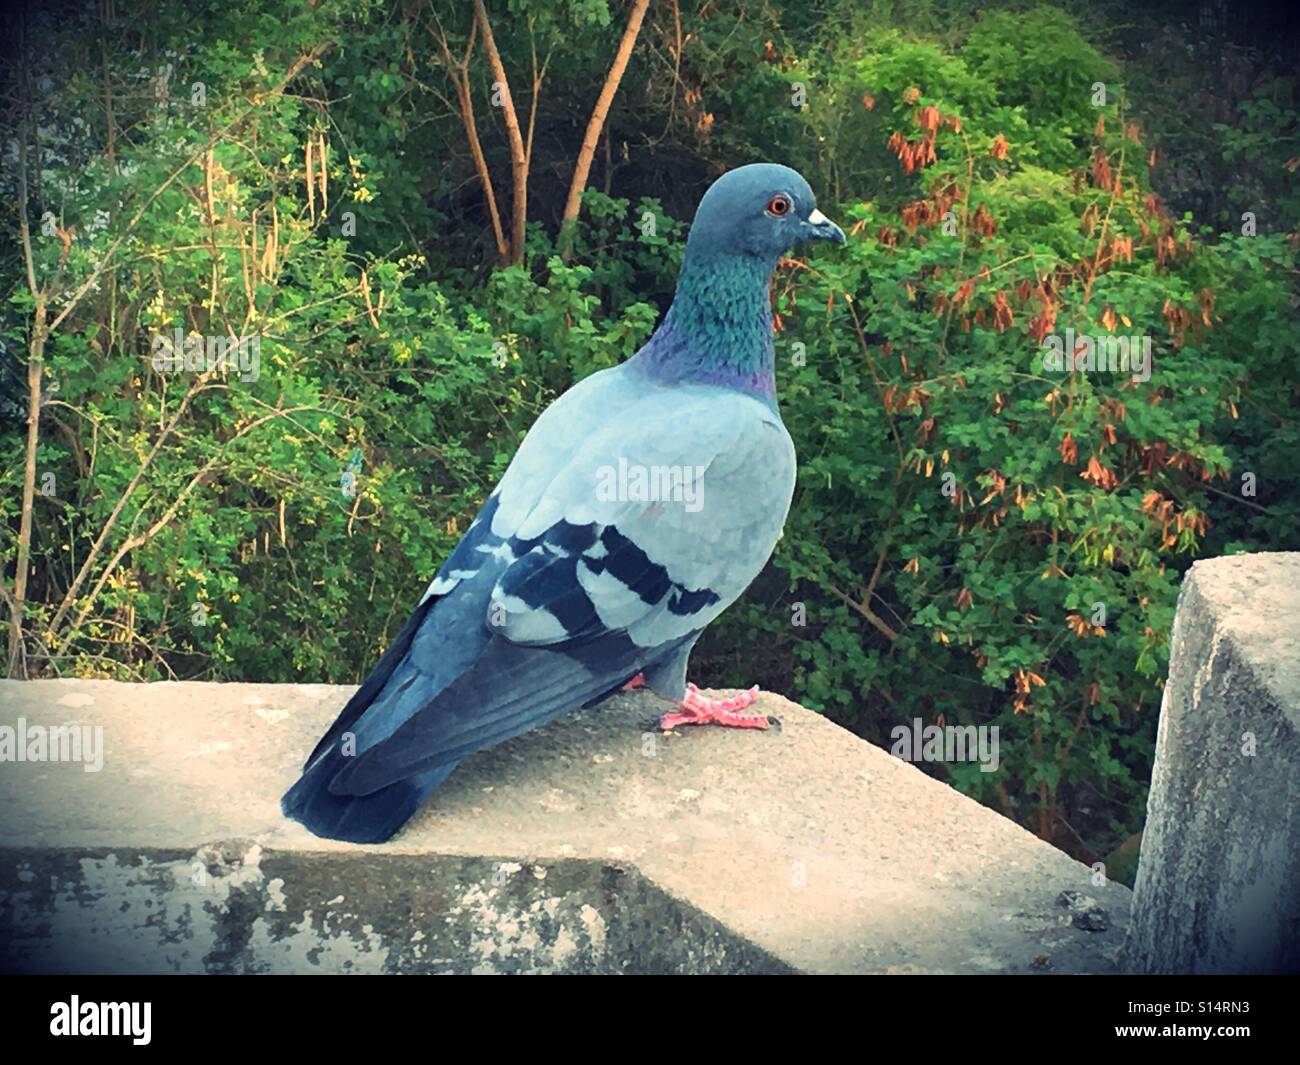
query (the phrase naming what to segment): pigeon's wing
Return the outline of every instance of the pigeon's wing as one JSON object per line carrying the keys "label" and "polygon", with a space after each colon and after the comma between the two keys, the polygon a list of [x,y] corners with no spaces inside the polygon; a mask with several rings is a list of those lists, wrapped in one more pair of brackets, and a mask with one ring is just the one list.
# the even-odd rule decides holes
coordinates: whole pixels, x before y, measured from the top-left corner
{"label": "pigeon's wing", "polygon": [[432,580],[423,598],[390,646],[307,758],[309,766],[347,734],[360,752],[387,738],[402,723],[436,697],[471,666],[486,650],[492,634],[485,626],[487,599],[497,578],[514,558],[509,529],[493,532],[503,487],[509,483],[546,484],[547,470],[562,468],[583,443],[585,429],[622,403],[627,390],[621,381],[621,366],[593,374],[566,391],[542,413],[524,439],[504,477]]}
{"label": "pigeon's wing", "polygon": [[546,476],[526,462],[503,478],[493,529],[509,536],[514,560],[497,586],[501,634],[518,644],[561,645],[606,631],[625,631],[642,647],[655,646],[707,624],[744,591],[769,557],[787,516],[795,475],[793,446],[777,415],[759,401],[725,390],[706,387],[641,388],[619,413],[593,432],[562,466]]}
{"label": "pigeon's wing", "polygon": [[462,588],[484,587],[484,572],[493,576],[480,623],[488,638],[482,653],[472,665],[349,763],[330,784],[334,793],[364,794],[520,733],[605,693],[693,638],[745,590],[769,557],[786,517],[794,482],[794,448],[775,413],[758,401],[725,390],[699,386],[662,388],[637,380],[618,406],[587,425],[565,425],[561,444],[546,440],[560,423],[538,424],[485,509],[485,543],[442,573],[430,592],[453,600]]}

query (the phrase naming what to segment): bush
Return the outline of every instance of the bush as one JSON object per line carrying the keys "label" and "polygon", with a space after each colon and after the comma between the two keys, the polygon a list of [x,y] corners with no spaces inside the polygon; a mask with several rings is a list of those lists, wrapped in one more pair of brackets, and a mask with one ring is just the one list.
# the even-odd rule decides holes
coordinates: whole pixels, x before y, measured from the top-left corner
{"label": "bush", "polygon": [[[911,719],[1000,729],[1001,772],[938,763],[933,772],[1091,861],[1139,830],[1180,573],[1196,556],[1297,545],[1295,247],[1295,116],[1276,90],[1217,128],[1223,155],[1250,173],[1264,205],[1254,234],[1200,229],[1161,202],[1155,136],[1132,116],[1118,69],[1058,10],[995,12],[976,22],[926,4],[906,32],[877,11],[680,8],[684,28],[655,10],[613,115],[569,255],[557,245],[558,206],[586,109],[621,26],[606,4],[527,5],[533,22],[499,19],[499,43],[510,71],[544,70],[530,181],[535,184],[522,262],[495,266],[489,213],[430,21],[408,5],[256,3],[161,12],[139,31],[128,17],[102,30],[112,117],[94,64],[75,62],[84,25],[48,16],[36,71],[55,86],[35,105],[43,153],[30,201],[34,272],[50,287],[33,294],[19,245],[0,264],[6,298],[0,376],[19,401],[0,405],[0,555],[13,599],[25,473],[24,352],[43,348],[43,394],[25,631],[10,670],[49,675],[346,682],[364,677],[475,513],[539,411],[573,382],[634,353],[670,300],[689,211],[709,174],[760,157],[798,165],[852,232],[849,246],[782,264],[774,290],[782,410],[802,458],[796,500],[772,567],[704,639],[693,662],[699,682],[781,689],[881,744]],[[1151,339],[1152,376],[1045,369],[1042,342],[1066,332]],[[154,365],[157,337],[259,335],[260,373],[169,374]],[[485,80],[477,97],[486,162],[505,196],[509,151]],[[46,338],[40,332],[83,284],[83,297]],[[467,32],[464,12],[443,13],[450,35]]]}

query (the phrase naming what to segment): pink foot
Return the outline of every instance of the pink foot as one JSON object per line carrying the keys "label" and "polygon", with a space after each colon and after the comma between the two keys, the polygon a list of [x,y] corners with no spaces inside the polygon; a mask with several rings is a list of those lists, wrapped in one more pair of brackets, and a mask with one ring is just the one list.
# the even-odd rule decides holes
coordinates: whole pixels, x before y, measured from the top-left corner
{"label": "pink foot", "polygon": [[645,687],[645,683],[644,674],[639,672],[632,678],[622,686],[622,691],[634,691]]}
{"label": "pink foot", "polygon": [[657,726],[663,732],[683,725],[704,725],[713,724],[726,727],[767,730],[771,723],[765,715],[737,713],[757,700],[759,689],[756,685],[731,698],[711,699],[701,695],[697,686],[690,683],[685,697],[680,704],[681,709],[664,715]]}

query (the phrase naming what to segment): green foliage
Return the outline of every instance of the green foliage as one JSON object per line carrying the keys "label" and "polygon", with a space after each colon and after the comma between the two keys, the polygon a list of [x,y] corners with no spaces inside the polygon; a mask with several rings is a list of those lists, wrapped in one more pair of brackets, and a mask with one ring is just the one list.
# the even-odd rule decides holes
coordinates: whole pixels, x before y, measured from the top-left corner
{"label": "green foliage", "polygon": [[[474,514],[539,412],[572,382],[635,353],[670,300],[690,210],[711,173],[761,157],[800,167],[852,240],[781,268],[774,291],[781,406],[802,460],[794,507],[772,567],[704,639],[694,659],[699,682],[781,689],[887,747],[893,727],[913,720],[999,727],[1002,769],[934,765],[952,784],[1091,860],[1119,848],[1139,829],[1179,575],[1196,556],[1297,546],[1297,401],[1295,113],[1280,85],[1245,100],[1231,122],[1195,126],[1220,159],[1253,177],[1210,215],[1223,233],[1164,208],[1147,164],[1161,115],[1136,117],[1121,78],[1146,75],[1103,54],[1064,12],[1044,7],[987,14],[938,3],[737,7],[653,5],[597,156],[570,258],[554,242],[568,173],[625,12],[604,2],[499,4],[496,38],[524,114],[534,57],[542,70],[524,264],[496,268],[488,212],[434,28],[464,49],[467,11],[361,0],[335,5],[249,0],[125,14],[70,71],[50,58],[36,119],[48,136],[31,206],[36,276],[58,279],[52,312],[92,277],[89,293],[46,342],[36,507],[27,613],[29,667],[49,675],[353,682],[366,675]],[[1151,338],[1153,375],[1047,371],[1040,340],[1065,331]],[[166,373],[153,363],[158,336],[259,337],[260,372]],[[1,259],[0,381],[19,383],[37,309],[16,244]],[[0,406],[0,561],[12,586],[26,452],[21,405]],[[480,49],[470,67],[480,134],[502,212],[509,212],[509,149]],[[1239,214],[1257,205],[1258,233],[1243,235]],[[1171,126],[1192,122],[1172,99],[1162,113]],[[935,159],[899,165],[919,144]],[[171,65],[161,97],[147,79]]]}

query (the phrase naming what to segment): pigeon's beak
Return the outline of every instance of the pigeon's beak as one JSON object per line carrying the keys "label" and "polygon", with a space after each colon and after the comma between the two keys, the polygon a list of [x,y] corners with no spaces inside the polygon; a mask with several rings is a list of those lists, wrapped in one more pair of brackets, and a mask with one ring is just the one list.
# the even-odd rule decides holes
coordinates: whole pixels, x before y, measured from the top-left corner
{"label": "pigeon's beak", "polygon": [[846,236],[840,227],[825,216],[818,210],[813,210],[805,223],[806,234],[808,239],[818,239],[829,240],[839,244],[846,244]]}

